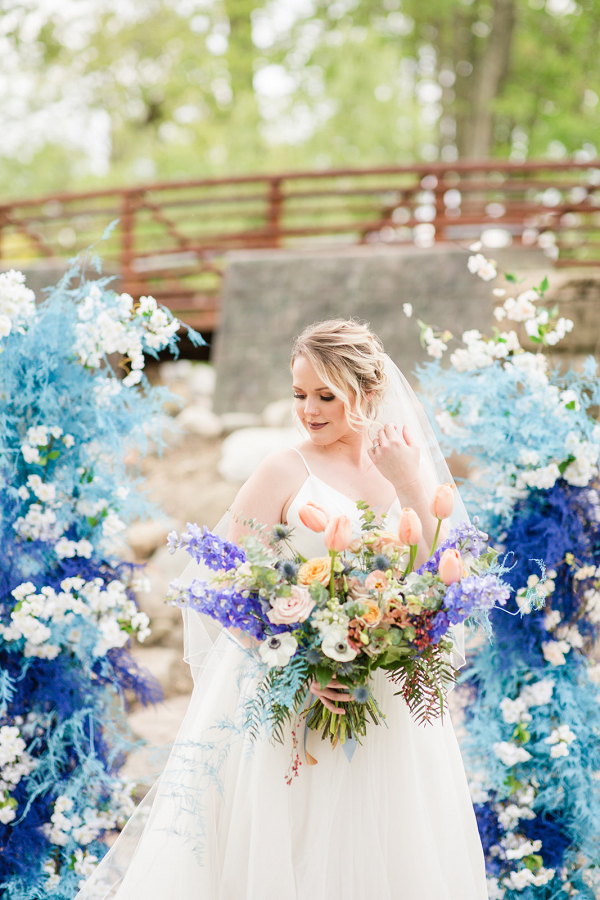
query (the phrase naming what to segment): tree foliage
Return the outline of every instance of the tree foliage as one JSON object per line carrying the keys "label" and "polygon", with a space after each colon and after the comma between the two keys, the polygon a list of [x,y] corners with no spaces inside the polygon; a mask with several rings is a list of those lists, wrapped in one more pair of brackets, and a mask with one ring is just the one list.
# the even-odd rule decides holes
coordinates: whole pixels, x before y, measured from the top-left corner
{"label": "tree foliage", "polygon": [[4,125],[0,139],[0,172],[6,196],[93,185],[298,168],[380,165],[411,160],[496,155],[515,159],[576,153],[592,156],[600,118],[600,73],[596,64],[600,15],[600,0],[431,0],[426,4],[411,0],[129,0],[75,0],[40,4],[33,0],[5,0],[0,18],[0,112]]}

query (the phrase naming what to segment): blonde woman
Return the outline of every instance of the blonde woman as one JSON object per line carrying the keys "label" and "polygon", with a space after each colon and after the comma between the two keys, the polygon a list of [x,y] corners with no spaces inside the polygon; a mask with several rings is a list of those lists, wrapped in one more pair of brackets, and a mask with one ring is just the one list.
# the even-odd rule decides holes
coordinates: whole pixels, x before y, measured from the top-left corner
{"label": "blonde woman", "polygon": [[[264,738],[252,744],[239,724],[245,696],[256,683],[244,671],[245,651],[230,634],[222,633],[208,652],[205,631],[196,613],[187,613],[187,653],[195,671],[196,685],[189,710],[163,775],[78,898],[93,900],[346,900],[487,900],[483,856],[458,745],[448,716],[427,726],[417,725],[384,673],[378,670],[373,690],[387,718],[384,726],[372,727],[350,761],[339,747],[289,728],[283,745]],[[424,526],[418,562],[427,558],[436,523],[428,508],[436,485],[451,478],[421,407],[375,335],[356,321],[331,320],[308,327],[295,342],[291,360],[295,414],[307,437],[301,445],[269,456],[241,489],[233,505],[227,537],[238,542],[245,532],[244,519],[253,518],[268,526],[281,523],[293,526],[292,541],[299,554],[312,557],[326,554],[321,536],[302,525],[298,509],[308,501],[349,517],[359,531],[358,500],[365,500],[395,530],[402,506],[415,508]],[[339,703],[349,697],[335,681],[321,691],[315,683],[312,690],[342,715]],[[299,746],[304,763],[290,784],[287,775],[295,746]],[[460,638],[457,634],[455,664],[461,663]],[[458,516],[467,515],[458,503]]]}

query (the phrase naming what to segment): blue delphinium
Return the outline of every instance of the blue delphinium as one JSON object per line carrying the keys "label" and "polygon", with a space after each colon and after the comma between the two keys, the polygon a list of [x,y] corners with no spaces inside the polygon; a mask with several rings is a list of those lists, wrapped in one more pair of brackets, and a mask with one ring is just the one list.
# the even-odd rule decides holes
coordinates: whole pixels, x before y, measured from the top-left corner
{"label": "blue delphinium", "polygon": [[245,561],[246,556],[242,548],[231,542],[224,540],[204,526],[188,523],[187,532],[183,537],[185,541],[186,548],[194,560],[199,563],[203,563],[213,570],[230,570],[236,567],[236,563]]}

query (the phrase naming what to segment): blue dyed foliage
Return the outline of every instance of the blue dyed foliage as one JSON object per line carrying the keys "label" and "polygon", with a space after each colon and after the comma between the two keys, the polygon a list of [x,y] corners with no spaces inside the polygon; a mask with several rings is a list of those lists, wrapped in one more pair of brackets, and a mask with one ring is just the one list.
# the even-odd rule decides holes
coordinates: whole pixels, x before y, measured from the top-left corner
{"label": "blue dyed foliage", "polygon": [[[597,668],[589,658],[600,625],[600,500],[597,462],[600,429],[590,414],[600,401],[600,388],[594,360],[588,360],[582,373],[545,372],[543,355],[518,354],[464,371],[454,366],[442,369],[438,360],[420,367],[419,378],[444,451],[467,454],[478,478],[463,485],[469,508],[490,533],[492,545],[505,552],[503,579],[512,589],[514,599],[489,611],[494,638],[471,650],[461,689],[465,694],[466,736],[462,746],[473,783],[474,805],[488,869],[490,897],[511,900],[544,900],[576,894],[588,898],[598,896],[597,867],[600,862],[600,798],[595,774],[600,770],[600,711]],[[544,606],[536,611],[531,599]]]}
{"label": "blue dyed foliage", "polygon": [[[144,310],[110,290],[108,278],[89,283],[77,263],[36,308],[15,275],[0,277],[0,314],[18,303],[25,312],[13,315],[10,331],[0,341],[0,628],[0,890],[9,900],[30,900],[35,897],[72,898],[80,881],[107,849],[102,839],[132,812],[131,789],[117,774],[130,743],[125,723],[126,691],[147,703],[160,698],[160,686],[134,662],[126,647],[130,634],[144,635],[146,623],[133,602],[137,568],[120,561],[115,539],[129,521],[153,511],[138,487],[140,477],[124,464],[132,449],[143,455],[151,439],[160,446],[165,388],[151,388],[142,371],[144,354],[168,347],[176,353],[176,322],[150,300]],[[119,330],[129,330],[129,343],[121,350],[129,381],[117,379],[106,358]],[[93,319],[81,310],[95,310]]]}

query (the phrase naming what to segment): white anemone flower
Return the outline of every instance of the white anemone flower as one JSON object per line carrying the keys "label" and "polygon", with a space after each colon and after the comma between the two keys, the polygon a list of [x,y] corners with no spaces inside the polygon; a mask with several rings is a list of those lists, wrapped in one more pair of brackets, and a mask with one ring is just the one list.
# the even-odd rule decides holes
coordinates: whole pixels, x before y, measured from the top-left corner
{"label": "white anemone flower", "polygon": [[357,656],[357,652],[349,644],[346,630],[339,628],[331,627],[326,633],[321,644],[321,648],[324,654],[330,658],[340,662],[345,662],[353,660]]}
{"label": "white anemone flower", "polygon": [[283,633],[278,635],[274,635],[264,640],[259,647],[259,653],[264,663],[271,668],[278,666],[283,667],[287,665],[297,649],[298,643],[295,637],[288,633]]}

